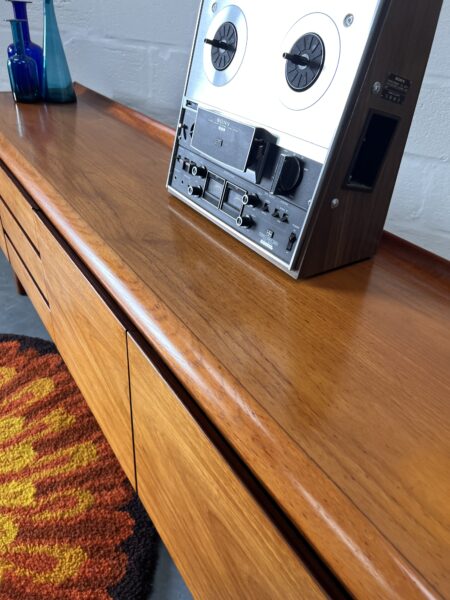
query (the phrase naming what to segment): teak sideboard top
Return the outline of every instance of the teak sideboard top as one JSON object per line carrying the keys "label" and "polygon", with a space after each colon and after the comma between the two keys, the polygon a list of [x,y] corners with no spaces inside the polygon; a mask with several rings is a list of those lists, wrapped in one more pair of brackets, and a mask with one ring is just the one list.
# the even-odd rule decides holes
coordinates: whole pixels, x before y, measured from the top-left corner
{"label": "teak sideboard top", "polygon": [[0,159],[148,341],[280,507],[354,596],[365,598],[450,597],[450,270],[447,263],[388,236],[375,259],[307,281],[293,281],[166,193],[165,184],[173,132],[78,85],[79,104],[67,106],[15,106],[9,94],[0,94]]}

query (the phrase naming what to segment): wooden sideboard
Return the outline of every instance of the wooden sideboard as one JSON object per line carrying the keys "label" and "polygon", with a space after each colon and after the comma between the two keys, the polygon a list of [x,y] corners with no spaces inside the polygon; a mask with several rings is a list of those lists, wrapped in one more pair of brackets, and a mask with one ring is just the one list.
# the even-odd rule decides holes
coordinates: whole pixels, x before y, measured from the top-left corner
{"label": "wooden sideboard", "polygon": [[406,598],[450,598],[450,269],[447,262],[387,235],[375,259],[307,281],[293,281],[166,193],[165,184],[173,131],[77,85],[77,106],[14,105],[9,94],[0,94],[0,246],[37,309],[111,445],[194,595],[200,599]]}

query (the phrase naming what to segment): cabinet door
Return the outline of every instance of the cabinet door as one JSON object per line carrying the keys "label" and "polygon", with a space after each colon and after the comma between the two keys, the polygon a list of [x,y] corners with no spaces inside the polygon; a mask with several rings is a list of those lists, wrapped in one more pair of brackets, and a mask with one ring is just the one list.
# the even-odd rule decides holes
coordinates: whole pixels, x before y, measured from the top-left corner
{"label": "cabinet door", "polygon": [[53,323],[54,337],[58,349],[129,479],[135,487],[135,474],[129,390],[126,330],[110,308],[90,275],[73,255],[64,249],[56,238],[57,234],[42,222],[38,222],[40,237],[40,247]]}
{"label": "cabinet door", "polygon": [[11,266],[13,270],[34,306],[52,339],[53,337],[53,326],[48,301],[36,284],[26,265],[21,258],[7,236],[6,237],[6,246]]}
{"label": "cabinet door", "polygon": [[178,396],[162,377],[133,339],[129,337],[130,378],[135,438],[137,481],[139,495],[166,545],[195,597],[204,600],[270,599],[301,600],[325,598],[324,593],[260,506]]}
{"label": "cabinet door", "polygon": [[8,207],[11,212],[20,224],[35,247],[39,250],[39,236],[37,235],[35,218],[31,201],[27,199],[17,186],[9,174],[0,166],[0,196]]}
{"label": "cabinet door", "polygon": [[[17,253],[21,258],[30,274],[34,280],[42,295],[46,296],[46,291],[41,260],[37,250],[30,241],[21,225],[17,221],[15,217],[10,211],[0,197],[0,215],[5,235],[13,245]],[[31,217],[36,218],[33,212]]]}

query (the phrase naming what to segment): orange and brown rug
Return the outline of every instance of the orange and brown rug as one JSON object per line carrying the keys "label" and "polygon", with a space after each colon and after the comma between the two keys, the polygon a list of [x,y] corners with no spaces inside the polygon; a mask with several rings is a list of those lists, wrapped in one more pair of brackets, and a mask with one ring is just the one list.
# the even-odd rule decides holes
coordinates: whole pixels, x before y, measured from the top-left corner
{"label": "orange and brown rug", "polygon": [[157,534],[53,344],[40,340],[0,334],[0,600],[139,600],[147,597],[156,562]]}

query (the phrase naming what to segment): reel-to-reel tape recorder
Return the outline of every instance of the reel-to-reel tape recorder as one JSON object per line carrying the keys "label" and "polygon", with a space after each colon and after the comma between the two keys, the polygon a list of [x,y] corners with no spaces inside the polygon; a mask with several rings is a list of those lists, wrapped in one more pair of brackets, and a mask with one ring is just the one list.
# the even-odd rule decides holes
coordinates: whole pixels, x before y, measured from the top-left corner
{"label": "reel-to-reel tape recorder", "polygon": [[442,0],[256,0],[204,0],[201,6],[168,181],[170,192],[294,277],[305,277],[371,257],[377,250],[435,32]]}

